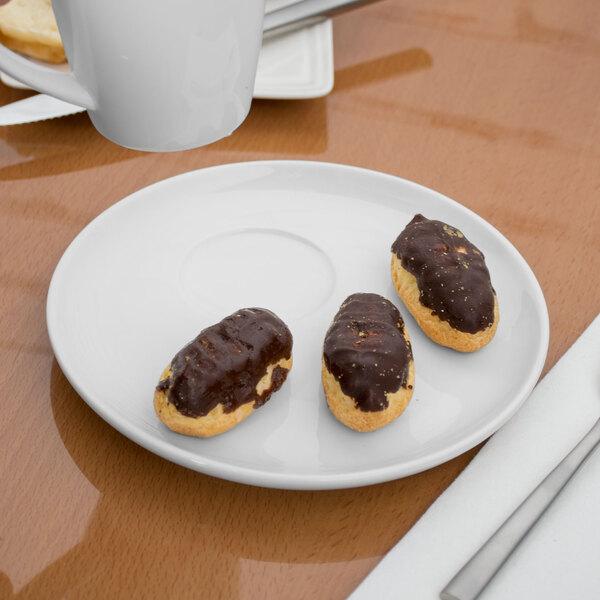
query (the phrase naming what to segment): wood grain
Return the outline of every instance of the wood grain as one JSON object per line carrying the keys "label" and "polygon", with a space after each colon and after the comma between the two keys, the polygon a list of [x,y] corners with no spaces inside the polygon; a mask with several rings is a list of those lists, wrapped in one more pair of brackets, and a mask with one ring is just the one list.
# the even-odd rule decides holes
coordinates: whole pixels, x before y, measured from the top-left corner
{"label": "wood grain", "polygon": [[[472,459],[478,448],[427,472],[393,482],[351,490],[311,492],[269,490],[222,481],[190,471],[156,457],[120,435],[86,406],[67,382],[53,356],[46,331],[45,298],[52,271],[70,241],[95,216],[131,192],[172,175],[207,166],[247,160],[304,159],[351,164],[391,173],[433,188],[472,208],[507,236],[529,262],[546,295],[552,332],[545,372],[556,362],[600,310],[600,208],[600,14],[595,0],[449,0],[385,0],[334,20],[335,88],[326,98],[297,101],[255,101],[247,121],[230,137],[205,148],[170,154],[147,154],[118,147],[97,134],[86,115],[0,129],[0,381],[4,382],[0,420],[0,598],[345,598]],[[30,94],[0,85],[0,105]]]}

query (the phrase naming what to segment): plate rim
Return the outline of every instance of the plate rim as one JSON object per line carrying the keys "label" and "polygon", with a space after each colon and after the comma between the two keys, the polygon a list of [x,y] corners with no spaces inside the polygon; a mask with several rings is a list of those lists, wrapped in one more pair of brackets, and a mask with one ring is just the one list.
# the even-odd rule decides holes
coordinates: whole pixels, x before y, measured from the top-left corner
{"label": "plate rim", "polygon": [[[325,490],[353,488],[392,481],[425,471],[453,459],[484,441],[504,425],[521,407],[539,380],[547,356],[550,332],[548,309],[541,286],[531,267],[514,245],[494,226],[470,208],[433,189],[405,178],[369,168],[327,161],[274,159],[230,162],[192,170],[151,183],[125,196],[105,209],[85,225],[68,244],[56,265],[49,284],[46,301],[46,317],[47,329],[54,356],[65,377],[83,401],[112,427],[145,449],[175,464],[222,479],[262,487],[293,490]],[[104,403],[84,391],[71,373],[62,356],[53,331],[56,290],[63,272],[70,258],[91,228],[101,225],[103,220],[149,191],[186,179],[203,176],[207,173],[232,169],[265,167],[276,169],[296,168],[317,169],[336,169],[355,172],[371,177],[386,179],[434,195],[475,219],[481,226],[495,235],[519,262],[528,276],[534,296],[539,324],[540,343],[536,349],[536,355],[526,377],[515,394],[519,400],[505,406],[494,419],[467,436],[452,444],[429,454],[426,460],[420,457],[404,462],[400,474],[393,464],[358,471],[311,474],[275,472],[220,462],[172,445],[165,439],[152,436],[130,422],[121,418]]]}

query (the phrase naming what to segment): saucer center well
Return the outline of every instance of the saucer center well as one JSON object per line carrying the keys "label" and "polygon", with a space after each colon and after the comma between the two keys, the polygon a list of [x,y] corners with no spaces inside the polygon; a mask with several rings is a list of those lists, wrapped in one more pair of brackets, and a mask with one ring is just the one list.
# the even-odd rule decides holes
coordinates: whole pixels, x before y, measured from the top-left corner
{"label": "saucer center well", "polygon": [[325,252],[309,239],[284,230],[265,228],[249,228],[225,232],[202,240],[188,252],[184,259],[181,270],[181,281],[185,295],[190,302],[207,304],[214,308],[234,306],[233,310],[253,306],[267,308],[290,318],[300,318],[320,307],[329,297],[334,289],[335,271],[332,262]]}

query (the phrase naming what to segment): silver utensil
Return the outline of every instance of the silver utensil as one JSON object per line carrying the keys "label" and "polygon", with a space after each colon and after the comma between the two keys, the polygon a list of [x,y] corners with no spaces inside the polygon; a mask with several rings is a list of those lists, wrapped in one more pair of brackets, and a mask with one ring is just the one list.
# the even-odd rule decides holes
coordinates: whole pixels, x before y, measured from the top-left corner
{"label": "silver utensil", "polygon": [[263,24],[263,33],[279,35],[323,20],[327,18],[381,0],[303,0],[265,14]]}
{"label": "silver utensil", "polygon": [[577,445],[537,487],[463,567],[440,593],[441,600],[475,600],[514,550],[594,449],[600,441],[600,419]]}
{"label": "silver utensil", "polygon": [[5,126],[29,123],[71,115],[85,111],[84,108],[44,94],[38,94],[0,107],[0,126]]}

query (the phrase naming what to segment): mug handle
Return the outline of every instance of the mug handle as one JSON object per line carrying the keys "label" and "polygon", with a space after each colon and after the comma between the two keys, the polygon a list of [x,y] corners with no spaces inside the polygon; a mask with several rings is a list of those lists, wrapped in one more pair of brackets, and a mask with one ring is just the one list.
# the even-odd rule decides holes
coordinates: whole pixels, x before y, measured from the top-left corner
{"label": "mug handle", "polygon": [[0,69],[10,76],[25,84],[30,86],[34,89],[70,103],[92,110],[96,109],[96,103],[87,89],[80,83],[72,72],[68,73],[59,72],[47,67],[39,65],[1,45],[0,46]]}

